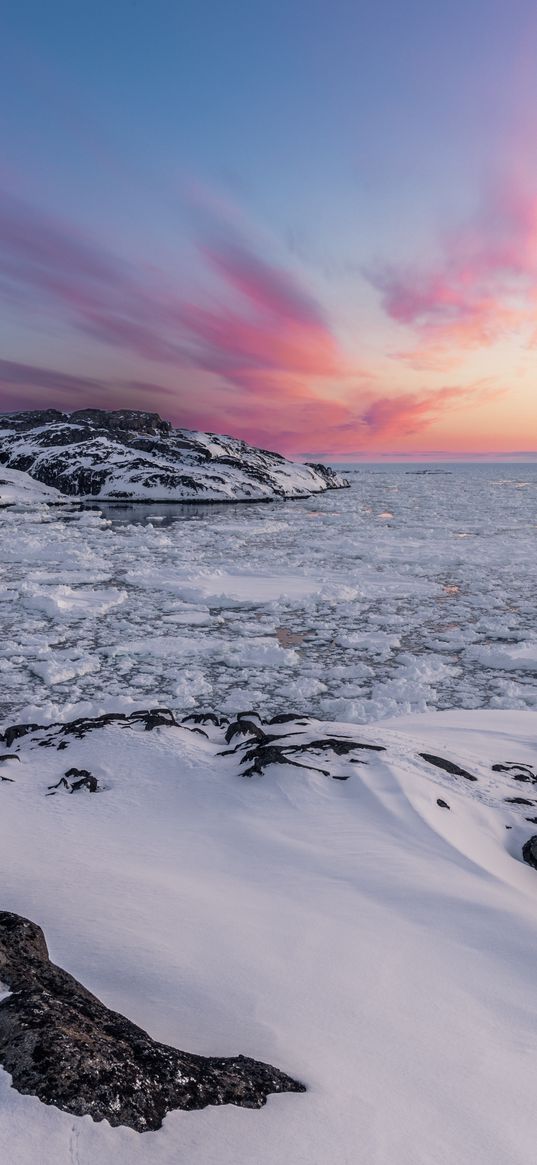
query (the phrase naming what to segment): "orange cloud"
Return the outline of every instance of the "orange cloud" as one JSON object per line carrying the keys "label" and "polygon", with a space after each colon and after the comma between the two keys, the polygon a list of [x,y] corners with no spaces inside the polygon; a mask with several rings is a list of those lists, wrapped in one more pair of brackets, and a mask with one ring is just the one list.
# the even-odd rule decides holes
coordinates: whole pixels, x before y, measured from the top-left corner
{"label": "orange cloud", "polygon": [[403,437],[415,434],[429,427],[437,421],[448,411],[472,404],[483,404],[500,396],[501,390],[487,385],[478,384],[467,386],[445,386],[437,390],[423,393],[407,393],[396,396],[379,398],[373,401],[362,415],[362,420],[374,437]]}

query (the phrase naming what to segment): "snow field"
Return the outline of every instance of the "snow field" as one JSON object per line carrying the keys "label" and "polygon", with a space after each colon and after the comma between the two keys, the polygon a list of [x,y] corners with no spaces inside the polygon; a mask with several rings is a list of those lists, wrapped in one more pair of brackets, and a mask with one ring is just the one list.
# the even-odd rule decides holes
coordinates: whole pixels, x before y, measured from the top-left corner
{"label": "snow field", "polygon": [[[53,957],[106,1002],[166,1042],[206,1054],[246,1053],[276,1064],[306,1081],[307,1094],[272,1098],[261,1112],[224,1108],[168,1115],[160,1132],[140,1135],[67,1115],[15,1092],[1,1071],[0,1157],[14,1165],[90,1165],[236,1165],[237,1161],[304,1164],[457,1165],[527,1165],[535,1140],[533,1073],[537,1027],[534,979],[536,872],[520,861],[520,846],[534,828],[524,820],[527,810],[504,801],[516,785],[490,766],[513,759],[535,765],[537,715],[527,712],[457,712],[402,718],[361,729],[343,724],[308,724],[310,739],[328,733],[386,746],[386,753],[360,753],[362,764],[325,754],[300,757],[349,778],[343,781],[283,765],[270,767],[262,778],[241,779],[236,757],[217,756],[222,746],[180,727],[149,732],[114,725],[91,733],[61,753],[25,738],[15,745],[22,763],[7,763],[15,783],[0,785],[4,831],[0,867],[5,904],[43,925]],[[106,788],[102,794],[44,795],[66,767],[72,765],[90,768]],[[420,761],[417,750],[443,754],[478,775],[473,784]],[[451,805],[449,811],[437,807],[439,795]]]}

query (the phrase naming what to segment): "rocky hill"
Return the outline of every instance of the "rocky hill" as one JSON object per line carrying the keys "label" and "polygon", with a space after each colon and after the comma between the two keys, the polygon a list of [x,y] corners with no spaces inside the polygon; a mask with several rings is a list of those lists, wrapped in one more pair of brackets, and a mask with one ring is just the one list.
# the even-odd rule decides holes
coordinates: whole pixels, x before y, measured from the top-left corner
{"label": "rocky hill", "polygon": [[348,481],[324,465],[294,463],[275,453],[253,447],[240,440],[225,436],[174,428],[156,413],[86,409],[67,414],[51,409],[0,415],[0,465],[29,474],[32,478],[69,496],[113,501],[123,499],[139,501],[253,501],[299,497],[347,486]]}

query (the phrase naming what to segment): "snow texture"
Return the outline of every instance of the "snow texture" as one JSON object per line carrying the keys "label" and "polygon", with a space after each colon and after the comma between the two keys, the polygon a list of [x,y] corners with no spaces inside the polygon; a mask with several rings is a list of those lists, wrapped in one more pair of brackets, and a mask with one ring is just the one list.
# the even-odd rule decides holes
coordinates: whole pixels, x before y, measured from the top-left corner
{"label": "snow texture", "polygon": [[[16,1091],[1,1070],[0,1159],[14,1165],[178,1165],[234,1165],[238,1162],[353,1165],[361,1160],[379,1165],[476,1165],[525,1165],[534,1155],[536,871],[522,861],[522,847],[534,832],[535,809],[510,800],[520,791],[535,804],[537,717],[533,712],[437,712],[360,726],[301,719],[268,723],[253,715],[228,724],[219,717],[192,718],[178,725],[165,713],[7,734],[3,747],[14,758],[1,766],[11,779],[0,785],[4,831],[0,857],[3,903],[44,926],[52,958],[116,1011],[128,1016],[156,1039],[204,1055],[245,1054],[277,1065],[307,1084],[306,1094],[272,1097],[260,1112],[226,1107],[168,1114],[160,1131],[143,1134],[67,1114]],[[58,789],[46,796],[73,765],[96,775],[100,791]],[[249,751],[281,748],[282,758],[248,779]],[[473,782],[427,761],[423,754],[445,760],[476,778]]]}
{"label": "snow texture", "polygon": [[8,468],[0,462],[0,508],[8,506],[29,506],[34,507],[44,504],[50,505],[65,504],[67,499],[57,490],[32,479],[28,473],[18,470]]}

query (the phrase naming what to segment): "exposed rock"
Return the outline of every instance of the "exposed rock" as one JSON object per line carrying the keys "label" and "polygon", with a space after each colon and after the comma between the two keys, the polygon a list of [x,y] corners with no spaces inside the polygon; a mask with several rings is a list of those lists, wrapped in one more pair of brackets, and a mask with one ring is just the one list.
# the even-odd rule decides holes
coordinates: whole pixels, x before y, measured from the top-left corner
{"label": "exposed rock", "polygon": [[210,712],[205,713],[192,713],[182,718],[181,723],[186,724],[192,723],[199,724],[203,724],[210,723],[217,727],[222,727],[228,724],[229,722],[227,718],[223,716],[219,716]]}
{"label": "exposed rock", "polygon": [[9,726],[0,738],[9,749],[15,741],[33,731],[38,730],[40,726],[34,722],[30,724],[22,724]]}
{"label": "exposed rock", "polygon": [[522,853],[524,861],[537,870],[537,835],[533,835],[523,846]]}
{"label": "exposed rock", "polygon": [[[285,735],[265,734],[259,726],[246,721],[230,725],[225,735],[225,740],[229,743],[236,734],[242,734],[244,725],[248,725],[248,739],[229,750],[225,750],[221,755],[231,755],[237,752],[242,752],[240,763],[247,766],[242,772],[243,777],[262,775],[267,767],[272,764],[285,764],[318,772],[325,776],[332,776],[336,779],[347,779],[348,775],[337,775],[324,768],[295,759],[297,755],[305,753],[310,754],[331,753],[337,756],[348,756],[352,760],[357,760],[349,755],[358,750],[367,750],[375,752],[385,751],[384,747],[336,737],[326,737],[298,743],[292,741]],[[252,736],[258,739],[252,744]]]}
{"label": "exposed rock", "polygon": [[471,781],[477,781],[476,777],[453,762],[432,754],[426,753],[417,754],[429,763],[447,772],[452,775],[460,776]]}
{"label": "exposed rock", "polygon": [[503,799],[506,801],[513,804],[529,806],[535,804],[535,802],[522,797],[507,797]]}
{"label": "exposed rock", "polygon": [[436,802],[439,807],[444,808],[450,810],[450,806],[449,805],[446,801],[441,798],[437,798],[437,802]]}
{"label": "exposed rock", "polygon": [[138,724],[146,731],[151,731],[160,726],[177,726],[177,722],[171,710],[166,708],[151,708],[151,709],[133,712],[128,715],[124,713],[107,713],[94,717],[81,717],[66,723],[56,723],[46,726],[39,725],[34,723],[10,726],[0,738],[9,748],[16,741],[27,735],[38,734],[42,737],[37,743],[39,747],[55,747],[59,750],[65,748],[68,742],[60,738],[83,739],[88,733],[115,723],[122,724],[126,727]]}
{"label": "exposed rock", "polygon": [[260,740],[266,740],[267,736],[256,722],[249,720],[245,718],[241,718],[229,725],[225,734],[225,739],[226,743],[230,743],[233,738],[238,735],[243,736],[253,736]]}
{"label": "exposed rock", "polygon": [[0,1060],[17,1090],[78,1116],[89,1114],[96,1122],[105,1119],[112,1125],[126,1125],[140,1132],[160,1128],[165,1115],[173,1109],[200,1109],[209,1105],[233,1104],[250,1108],[261,1108],[270,1093],[305,1091],[304,1086],[272,1066],[241,1056],[230,1058],[208,1058],[187,1053],[156,1041],[125,1017],[112,1011],[67,972],[51,963],[42,929],[34,923],[13,913],[0,912],[0,978],[13,992],[0,1005]]}
{"label": "exposed rock", "polygon": [[235,438],[174,428],[155,413],[120,410],[83,409],[69,415],[53,410],[0,414],[0,464],[36,480],[66,496],[114,501],[257,501],[288,497],[304,497],[327,490],[347,487],[349,482],[329,467],[292,463],[277,453],[255,448]]}
{"label": "exposed rock", "polygon": [[268,721],[269,725],[290,723],[294,721],[298,724],[305,725],[309,722],[309,718],[302,716],[298,713],[277,714]]}
{"label": "exposed rock", "polygon": [[57,790],[62,789],[71,794],[85,788],[92,793],[101,791],[101,787],[97,779],[89,770],[72,767],[65,774],[55,785],[50,785],[48,795],[54,795]]}
{"label": "exposed rock", "polygon": [[537,775],[529,764],[510,762],[505,764],[492,764],[491,769],[495,772],[501,772],[510,774],[515,781],[526,783],[537,783]]}
{"label": "exposed rock", "polygon": [[331,777],[331,771],[296,761],[289,756],[289,751],[285,747],[266,744],[260,744],[244,754],[240,762],[249,766],[243,770],[242,776],[249,777],[256,775],[263,775],[267,767],[272,764],[284,764],[319,772],[324,776]]}

